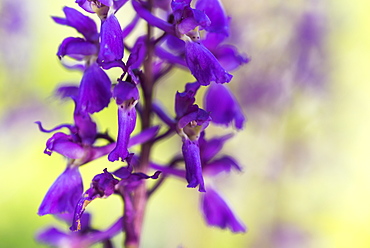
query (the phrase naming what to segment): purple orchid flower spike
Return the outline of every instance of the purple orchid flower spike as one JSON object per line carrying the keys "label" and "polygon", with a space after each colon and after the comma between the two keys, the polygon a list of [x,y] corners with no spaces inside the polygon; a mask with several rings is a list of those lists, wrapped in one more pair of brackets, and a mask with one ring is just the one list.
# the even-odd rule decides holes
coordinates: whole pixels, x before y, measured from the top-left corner
{"label": "purple orchid flower spike", "polygon": [[139,97],[139,93],[137,87],[134,83],[124,81],[120,81],[114,88],[113,96],[116,100],[118,107],[118,126],[119,128],[117,140],[117,144],[113,151],[108,155],[108,160],[112,162],[121,159],[123,162],[129,154],[128,149],[127,149],[130,136],[134,129],[136,124],[136,112],[135,105],[137,104]]}
{"label": "purple orchid flower spike", "polygon": [[73,213],[75,207],[78,201],[82,194],[83,190],[82,179],[78,169],[78,167],[69,166],[56,180],[50,188],[48,192],[45,196],[39,208],[38,213],[40,215],[61,213],[65,212],[69,213]]}
{"label": "purple orchid flower spike", "polygon": [[218,227],[223,229],[228,228],[235,233],[242,232],[246,232],[247,230],[246,226],[238,219],[229,206],[221,196],[214,190],[209,186],[206,193],[201,195],[201,209],[203,213],[205,219],[208,225]]}
{"label": "purple orchid flower spike", "polygon": [[228,86],[217,84],[211,84],[208,88],[204,100],[205,109],[210,113],[213,122],[220,125],[229,126],[233,122],[235,126],[238,130],[242,129],[246,120],[240,106],[235,98],[227,87]]}

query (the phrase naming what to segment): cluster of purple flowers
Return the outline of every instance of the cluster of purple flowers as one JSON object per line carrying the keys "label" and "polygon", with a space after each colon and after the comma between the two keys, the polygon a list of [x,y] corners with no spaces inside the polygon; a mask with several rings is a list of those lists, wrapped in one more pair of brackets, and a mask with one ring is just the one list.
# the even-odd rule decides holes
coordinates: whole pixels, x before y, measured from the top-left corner
{"label": "cluster of purple flowers", "polygon": [[[44,153],[51,155],[54,151],[67,158],[66,169],[56,180],[47,193],[38,210],[38,215],[53,214],[71,224],[70,230],[79,232],[66,233],[54,228],[46,229],[38,235],[38,240],[52,245],[71,244],[81,247],[98,242],[110,243],[109,239],[120,231],[125,232],[125,245],[135,247],[140,243],[141,210],[147,199],[163,182],[166,177],[173,176],[186,180],[189,188],[197,188],[201,193],[201,208],[208,225],[229,229],[233,232],[246,232],[246,227],[235,215],[220,194],[205,181],[204,177],[212,178],[223,172],[242,169],[232,156],[218,155],[226,141],[231,138],[232,134],[210,138],[206,137],[206,128],[210,125],[233,126],[239,130],[243,128],[246,120],[237,101],[225,83],[229,83],[233,77],[228,72],[250,61],[247,57],[240,54],[234,46],[224,43],[229,35],[229,18],[219,0],[198,0],[192,8],[192,0],[147,0],[76,0],[84,13],[96,14],[101,20],[99,31],[95,21],[74,8],[64,7],[65,18],[52,17],[56,23],[74,28],[82,37],[68,37],[61,42],[57,54],[65,68],[80,70],[83,74],[79,86],[63,85],[56,90],[58,96],[73,100],[75,106],[73,115],[75,123],[59,125],[49,131],[38,122],[40,131],[54,134],[47,141]],[[124,216],[104,232],[90,228],[88,214],[84,212],[88,204],[97,198],[106,198],[113,194],[121,195],[124,202]],[[186,83],[184,92],[177,92],[174,101],[175,116],[171,116],[153,96],[153,87],[160,86],[160,79],[176,66],[190,71],[196,82]],[[182,143],[181,152],[166,164],[157,164],[150,156],[151,146],[177,133]],[[99,130],[91,115],[102,110],[108,106],[113,97],[117,106],[118,118],[118,133],[116,139]],[[106,169],[92,179],[90,187],[84,192],[79,167],[106,155],[109,161],[123,164],[117,171]],[[115,14],[130,1],[136,14],[129,24],[122,28]],[[137,38],[133,46],[129,47],[124,41],[132,32],[141,18],[148,23],[148,32]],[[204,99],[204,109],[195,104],[197,91],[200,87],[207,87]],[[122,73],[114,84],[105,71],[115,67],[121,68]],[[157,181],[152,188],[147,189],[143,179],[153,179]],[[154,126],[151,120],[155,114],[164,123],[160,126]],[[141,144],[141,151],[138,155],[130,152],[130,147]],[[140,132],[133,136],[137,118],[141,120]],[[104,140],[106,145],[97,145],[97,140]],[[159,30],[158,38],[153,35],[153,29]],[[157,9],[161,9],[161,17],[155,15]],[[124,50],[130,53],[124,59]],[[153,170],[153,175],[148,175],[149,170]],[[186,167],[181,170],[181,163]]]}

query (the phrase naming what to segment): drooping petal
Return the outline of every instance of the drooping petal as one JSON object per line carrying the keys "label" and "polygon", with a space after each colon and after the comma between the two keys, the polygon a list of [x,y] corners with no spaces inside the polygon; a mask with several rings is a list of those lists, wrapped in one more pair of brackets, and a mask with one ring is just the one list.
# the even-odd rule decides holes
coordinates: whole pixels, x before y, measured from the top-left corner
{"label": "drooping petal", "polygon": [[204,104],[206,109],[210,114],[214,123],[222,125],[229,126],[233,122],[237,129],[242,129],[246,119],[239,104],[231,92],[225,85],[215,84],[211,84],[208,88],[204,99],[205,103]]}
{"label": "drooping petal", "polygon": [[197,141],[192,141],[188,139],[183,139],[182,152],[184,157],[186,170],[186,179],[188,183],[187,187],[196,188],[199,184],[199,189],[197,189],[201,192],[205,192],[204,182],[202,174],[202,169],[200,157],[199,147]]}
{"label": "drooping petal", "polygon": [[97,41],[98,39],[97,27],[95,21],[93,20],[89,17],[84,15],[75,9],[68,7],[64,7],[63,10],[65,14],[66,18],[54,17],[52,17],[55,22],[62,25],[66,25],[74,28],[86,38],[86,40],[93,42]]}
{"label": "drooping petal", "polygon": [[216,191],[209,187],[206,193],[201,195],[201,209],[203,212],[204,217],[208,225],[218,227],[223,229],[228,228],[234,233],[241,232],[246,232],[247,228],[236,216],[225,201]]}
{"label": "drooping petal", "polygon": [[112,14],[102,23],[101,32],[101,40],[100,49],[98,59],[99,63],[106,62],[104,63],[122,59],[124,51],[123,38],[122,30],[118,21],[114,14]]}
{"label": "drooping petal", "polygon": [[188,67],[193,75],[201,85],[208,85],[212,82],[215,82],[219,84],[228,83],[232,79],[232,75],[226,72],[226,70],[221,66],[219,62],[213,54],[205,47],[201,44],[197,42],[193,42],[189,41],[191,42],[186,42],[185,51],[185,56]]}
{"label": "drooping petal", "polygon": [[73,213],[78,201],[82,194],[83,190],[82,180],[78,167],[67,167],[65,171],[59,176],[50,188],[43,200],[39,208],[38,213],[39,215],[52,214],[62,213],[66,212],[69,213]]}
{"label": "drooping petal", "polygon": [[79,111],[91,113],[98,112],[107,107],[110,101],[111,95],[111,82],[107,74],[96,64],[94,63],[85,70],[80,86],[78,105]]}
{"label": "drooping petal", "polygon": [[84,157],[85,153],[85,151],[83,147],[73,141],[71,136],[60,132],[56,132],[52,137],[48,139],[44,153],[50,155],[54,151],[66,157],[74,159],[79,159]]}

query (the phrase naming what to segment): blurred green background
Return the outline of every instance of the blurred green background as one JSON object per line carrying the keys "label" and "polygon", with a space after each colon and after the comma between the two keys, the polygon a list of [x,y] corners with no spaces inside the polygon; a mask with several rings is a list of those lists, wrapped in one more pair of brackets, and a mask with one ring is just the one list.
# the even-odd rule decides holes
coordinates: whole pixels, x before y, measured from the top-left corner
{"label": "blurred green background", "polygon": [[[232,42],[252,57],[252,62],[233,73],[235,79],[230,85],[241,102],[248,119],[247,127],[235,136],[224,148],[223,153],[235,156],[244,168],[244,172],[221,176],[214,183],[249,228],[247,234],[233,234],[229,231],[206,227],[199,211],[198,191],[186,189],[184,182],[170,179],[152,198],[148,207],[143,237],[143,247],[278,247],[285,248],[306,247],[325,248],[370,247],[370,182],[369,178],[370,118],[370,71],[369,67],[370,47],[370,4],[369,0],[343,1],[243,1],[231,0],[223,3],[232,19]],[[52,1],[0,0],[0,180],[1,184],[0,227],[0,247],[44,247],[34,241],[35,232],[46,226],[54,225],[67,229],[65,225],[48,216],[40,217],[35,213],[48,188],[65,167],[65,161],[59,154],[48,156],[43,153],[48,135],[39,132],[33,121],[42,121],[46,129],[72,120],[73,104],[60,102],[52,96],[55,86],[62,82],[79,82],[81,74],[63,69],[55,55],[58,46],[65,37],[79,35],[70,28],[56,25],[49,16],[62,16],[62,5],[77,7],[72,1]],[[290,59],[295,51],[290,45],[297,31],[293,28],[305,11],[320,15],[319,27],[324,31],[321,56],[314,56],[313,65],[325,80],[318,86],[298,85],[291,77],[291,69],[295,62]],[[93,226],[108,227],[121,212],[122,206],[118,198],[114,196],[104,200],[97,200],[87,208],[94,213]],[[179,76],[173,75],[165,79],[166,91],[157,91],[166,106],[172,109],[174,91],[183,89],[183,84],[194,79],[181,70]],[[109,127],[111,135],[116,133],[115,107],[111,107],[94,116],[102,129]],[[81,168],[86,188],[93,176],[111,165],[104,158]],[[260,78],[267,79],[266,74],[271,75],[266,89],[279,88],[279,94],[269,93],[255,99],[246,97],[258,84]],[[177,152],[169,145],[156,149],[155,157],[161,162]],[[114,241],[119,245],[123,238],[120,234]],[[215,134],[222,129],[213,128]],[[120,18],[127,18],[123,12]]]}

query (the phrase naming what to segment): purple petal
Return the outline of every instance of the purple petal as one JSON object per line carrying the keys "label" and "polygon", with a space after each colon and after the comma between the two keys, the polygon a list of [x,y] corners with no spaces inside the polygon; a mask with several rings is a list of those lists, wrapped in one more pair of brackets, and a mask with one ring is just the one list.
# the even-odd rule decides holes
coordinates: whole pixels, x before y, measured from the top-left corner
{"label": "purple petal", "polygon": [[84,212],[88,204],[93,200],[97,198],[107,197],[114,193],[115,186],[119,181],[113,177],[113,175],[106,170],[108,169],[104,169],[104,172],[95,176],[92,181],[90,187],[84,194],[84,196],[79,199],[74,210],[74,216],[72,224],[69,230],[76,231],[81,230],[81,219]]}
{"label": "purple petal", "polygon": [[81,219],[84,212],[87,206],[91,201],[92,200],[88,200],[88,197],[81,197],[76,205],[74,212],[74,217],[72,222],[72,226],[70,228],[71,231],[77,231],[81,230]]}
{"label": "purple petal", "polygon": [[200,10],[205,12],[205,13],[209,18],[211,22],[209,26],[204,28],[209,32],[221,33],[228,37],[229,30],[228,21],[229,18],[226,15],[225,11],[220,0],[198,0],[196,4],[196,9]]}
{"label": "purple petal", "polygon": [[182,152],[184,157],[186,170],[186,178],[188,183],[187,187],[195,188],[195,187],[199,185],[199,189],[197,189],[201,192],[205,192],[204,181],[203,182],[202,169],[199,148],[197,141],[192,141],[188,139],[183,139],[183,141]]}
{"label": "purple petal", "polygon": [[145,45],[146,36],[142,36],[137,39],[133,48],[132,49],[131,53],[127,62],[127,67],[134,69],[140,68],[140,67],[144,60],[146,55],[146,43]]}
{"label": "purple petal", "polygon": [[169,52],[162,48],[157,46],[156,48],[155,46],[155,52],[156,56],[157,56],[162,59],[170,63],[184,67],[187,67],[187,65],[183,57],[175,55],[171,52]]}
{"label": "purple petal", "polygon": [[137,87],[136,84],[129,82],[123,81],[119,81],[117,85],[114,88],[113,93],[113,97],[115,98],[117,105],[126,105],[122,107],[134,107],[136,104],[136,102],[139,98],[139,92]]}
{"label": "purple petal", "polygon": [[43,200],[39,208],[38,213],[40,215],[50,214],[65,213],[63,212],[71,213],[73,212],[77,203],[83,192],[83,188],[81,176],[77,167],[72,168],[68,167],[56,180],[50,188]]}
{"label": "purple petal", "polygon": [[92,121],[90,115],[86,113],[82,113],[75,111],[74,116],[74,120],[75,124],[78,129],[78,134],[81,139],[82,144],[91,145],[95,142],[97,133],[97,130],[96,123]]}
{"label": "purple petal", "polygon": [[157,134],[159,130],[159,126],[153,126],[153,127],[143,130],[142,132],[130,138],[129,142],[128,143],[128,147],[135,146],[135,145],[144,143],[151,139],[153,139]]}
{"label": "purple petal", "polygon": [[138,15],[136,14],[132,20],[122,31],[122,36],[124,40],[128,35],[130,35],[136,26],[138,22],[140,19]]}
{"label": "purple petal", "polygon": [[91,2],[92,1],[86,0],[76,0],[76,2],[80,7],[86,11],[91,13],[95,13],[95,12],[92,7]]}
{"label": "purple petal", "polygon": [[65,14],[66,18],[67,19],[56,17],[52,17],[55,22],[62,25],[66,25],[74,28],[80,33],[89,41],[94,42],[98,40],[98,36],[96,24],[94,20],[93,20],[89,17],[84,15],[78,11],[72,8],[68,7],[64,7],[63,10]]}
{"label": "purple petal", "polygon": [[73,101],[77,102],[79,89],[77,85],[59,85],[55,92],[55,95],[59,96],[62,99],[68,98],[68,97],[72,99]]}
{"label": "purple petal", "polygon": [[96,45],[81,38],[67,37],[69,38],[64,39],[60,46],[59,47],[57,54],[58,57],[61,58],[67,55],[68,56],[77,60],[83,60],[86,56],[90,56],[96,54],[98,50],[97,49]]}
{"label": "purple petal", "polygon": [[186,47],[185,45],[186,51],[185,56],[187,64],[191,72],[201,85],[208,85],[212,82],[215,82],[219,84],[228,83],[232,79],[232,75],[226,72],[224,68],[220,64],[213,54],[206,48],[202,44],[195,42],[186,42]]}
{"label": "purple petal", "polygon": [[195,96],[200,86],[199,83],[195,82],[196,83],[188,83],[184,92],[180,93],[181,92],[177,92],[175,98],[175,110],[177,117],[181,117],[187,114],[191,109],[195,101]]}
{"label": "purple petal", "polygon": [[222,34],[218,33],[207,33],[207,34],[204,40],[202,40],[202,44],[208,49],[211,51],[214,51],[220,44],[221,43],[225,40],[226,36]]}
{"label": "purple petal", "polygon": [[219,152],[222,148],[225,142],[233,136],[233,134],[229,134],[219,137],[214,138],[207,140],[204,137],[204,132],[203,132],[199,139],[199,143],[202,161],[207,162],[212,159],[215,155],[219,153]]}
{"label": "purple petal", "polygon": [[162,172],[162,173],[166,175],[167,174],[173,176],[175,176],[179,178],[184,179],[186,176],[186,171],[181,169],[178,169],[167,166],[159,165],[151,162],[150,164],[151,168]]}
{"label": "purple petal", "polygon": [[158,8],[160,8],[165,11],[168,12],[170,10],[170,6],[171,0],[154,0],[154,6]]}
{"label": "purple petal", "polygon": [[174,26],[163,20],[153,15],[144,7],[136,0],[132,0],[132,5],[135,10],[140,17],[145,20],[151,25],[163,30],[164,31],[169,34],[176,35],[175,29]]}
{"label": "purple petal", "polygon": [[216,48],[218,49],[213,50],[214,55],[215,55],[220,63],[226,70],[230,71],[235,69],[244,64],[248,63],[250,60],[250,58],[244,55],[239,54],[235,46],[229,45],[223,45]]}
{"label": "purple petal", "polygon": [[[196,122],[194,124],[197,126],[201,126],[203,127],[199,130],[198,131],[199,133],[205,129],[208,125],[211,120],[209,113],[203,110],[198,108],[197,110],[190,113],[182,117],[178,122],[177,127],[180,129],[182,129],[192,122]],[[192,105],[195,106],[197,105]]]}
{"label": "purple petal", "polygon": [[139,97],[139,93],[137,88],[135,84],[129,82],[121,81],[115,86],[114,90],[113,95],[118,105],[118,134],[117,143],[115,148],[108,156],[108,160],[113,162],[121,158],[122,161],[125,160],[129,153],[127,148],[130,136],[134,129],[136,124],[136,113],[135,106]]}
{"label": "purple petal", "polygon": [[128,0],[113,0],[113,7],[116,13]]}
{"label": "purple petal", "polygon": [[122,30],[118,21],[114,14],[112,14],[102,23],[101,32],[101,39],[100,50],[98,58],[98,62],[109,62],[122,59],[124,51],[123,38]]}
{"label": "purple petal", "polygon": [[122,176],[122,180],[119,183],[119,187],[124,188],[122,189],[126,192],[131,192],[137,188],[142,182],[143,179],[157,179],[161,173],[161,171],[157,171],[151,176],[149,176],[145,174],[140,172],[136,173],[130,173],[128,174],[129,169],[128,171],[127,167],[122,167],[122,168],[116,171],[115,174],[116,175]]}
{"label": "purple petal", "polygon": [[80,111],[85,112],[92,113],[101,111],[103,108],[107,107],[110,101],[111,93],[111,81],[107,75],[97,64],[93,63],[92,65],[85,70],[80,86],[78,105]]}
{"label": "purple petal", "polygon": [[104,172],[95,176],[92,181],[90,188],[84,194],[89,196],[88,200],[92,200],[96,198],[96,196],[101,197],[107,197],[113,194],[115,186],[119,181],[113,177],[113,175],[106,170],[108,169],[103,169]]}
{"label": "purple petal", "polygon": [[122,232],[123,228],[123,219],[121,218],[119,218],[113,225],[104,231],[98,232],[88,237],[89,243],[93,244],[113,237],[120,232]]}
{"label": "purple petal", "polygon": [[172,117],[159,102],[154,102],[152,106],[153,112],[166,124],[170,127],[173,127],[176,123],[176,122]]}
{"label": "purple petal", "polygon": [[99,0],[99,3],[100,1],[103,5],[111,7],[112,5],[113,7],[113,0]]}
{"label": "purple petal", "polygon": [[38,233],[36,237],[37,241],[48,245],[56,247],[60,247],[68,243],[69,237],[69,235],[63,232],[56,228],[52,227],[41,231],[41,232]]}
{"label": "purple petal", "polygon": [[116,146],[113,150],[108,156],[108,160],[112,162],[118,160],[119,160],[120,157],[122,161],[126,159],[126,158],[129,154],[128,149],[128,144],[130,137],[130,136],[134,129],[136,124],[136,112],[135,108],[128,109],[118,107],[118,125],[119,127],[117,141]]}
{"label": "purple petal", "polygon": [[204,164],[203,169],[203,173],[206,175],[211,176],[215,176],[223,172],[229,173],[231,170],[233,168],[239,171],[241,171],[241,168],[233,158],[229,156],[223,156],[223,157],[212,161],[206,164]]}
{"label": "purple petal", "polygon": [[239,220],[237,218],[226,202],[224,201],[218,193],[211,188],[208,188],[207,192],[201,195],[201,209],[203,212],[204,217],[208,225],[218,227],[223,229],[228,228],[234,233],[241,232],[246,232],[246,226]]}
{"label": "purple petal", "polygon": [[50,138],[48,140],[46,144],[46,148],[44,152],[45,153],[49,155],[54,151],[60,154],[69,158],[75,159],[79,159],[84,157],[85,155],[85,151],[83,147],[73,141],[70,135],[67,135],[63,133],[59,132],[57,132]]}
{"label": "purple petal", "polygon": [[166,43],[167,47],[171,50],[172,53],[179,54],[179,55],[184,53],[185,51],[185,42],[177,37],[172,35],[167,35],[166,38]]}
{"label": "purple petal", "polygon": [[190,7],[191,0],[172,0],[171,5],[171,7],[174,12],[179,11],[181,11],[182,12],[186,7]]}
{"label": "purple petal", "polygon": [[246,120],[240,106],[231,92],[225,85],[215,84],[211,84],[208,88],[204,99],[205,103],[204,104],[206,109],[210,114],[214,123],[222,125],[229,126],[232,121],[237,129],[242,129],[244,124]]}

